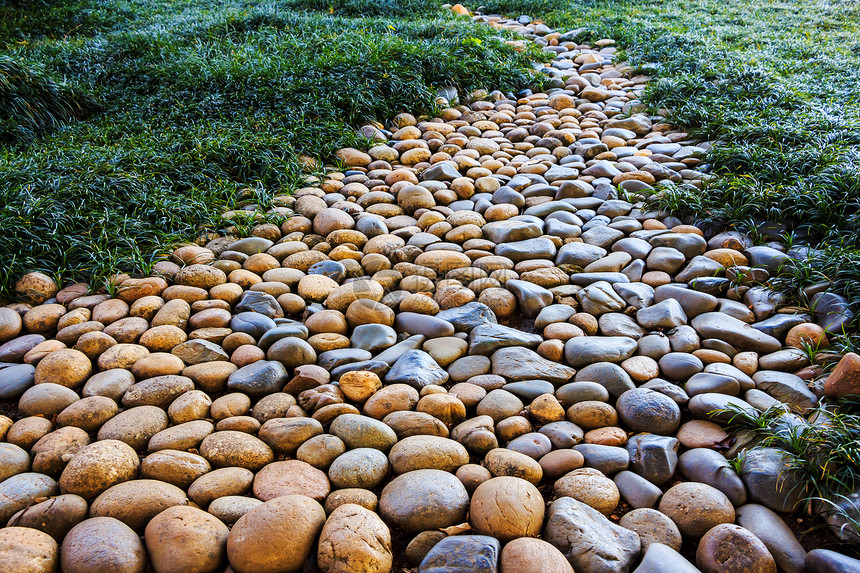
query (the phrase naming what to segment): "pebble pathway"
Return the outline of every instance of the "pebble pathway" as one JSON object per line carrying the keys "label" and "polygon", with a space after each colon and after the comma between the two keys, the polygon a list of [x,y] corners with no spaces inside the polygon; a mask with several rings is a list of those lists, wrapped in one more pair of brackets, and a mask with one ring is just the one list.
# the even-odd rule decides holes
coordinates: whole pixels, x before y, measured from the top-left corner
{"label": "pebble pathway", "polygon": [[368,151],[344,148],[336,154],[343,167],[278,200],[292,216],[281,225],[259,224],[248,238],[224,237],[178,248],[149,278],[118,277],[116,294],[89,293],[83,284],[60,289],[48,276],[31,272],[18,285],[25,302],[0,308],[0,397],[16,406],[15,416],[0,419],[0,572],[199,572],[274,573],[315,570],[327,573],[385,573],[389,571],[511,573],[860,572],[860,562],[828,550],[805,551],[782,517],[797,509],[799,495],[780,451],[725,432],[726,409],[783,409],[786,422],[801,425],[822,397],[856,393],[860,358],[849,355],[823,384],[802,349],[806,342],[824,345],[839,316],[814,317],[784,306],[781,297],[759,286],[787,255],[732,231],[711,236],[643,203],[665,181],[700,187],[707,176],[697,169],[708,146],[643,111],[638,97],[648,80],[615,60],[612,39],[584,45],[537,22],[476,15],[474,20],[522,34],[555,55],[546,71],[555,88],[510,99],[499,92],[472,94],[465,106],[440,99],[440,117],[423,121],[401,113],[389,127],[366,125],[361,133],[379,142]]}

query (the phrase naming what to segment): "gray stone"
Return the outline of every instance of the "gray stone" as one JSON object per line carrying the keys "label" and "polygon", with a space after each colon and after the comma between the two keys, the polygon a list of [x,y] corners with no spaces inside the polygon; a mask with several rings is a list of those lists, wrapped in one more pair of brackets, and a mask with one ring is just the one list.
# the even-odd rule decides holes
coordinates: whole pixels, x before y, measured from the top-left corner
{"label": "gray stone", "polygon": [[736,509],[736,515],[737,523],[750,531],[763,542],[781,570],[787,573],[805,573],[806,569],[805,561],[807,554],[795,536],[779,515],[764,506],[756,504],[746,504]]}
{"label": "gray stone", "polygon": [[585,287],[600,282],[605,282],[613,285],[619,283],[629,283],[630,279],[624,273],[608,272],[591,272],[587,273],[584,272],[580,273],[576,273],[570,276],[570,282],[572,285]]}
{"label": "gray stone", "polygon": [[627,372],[622,368],[616,364],[609,362],[598,362],[589,365],[578,371],[574,379],[577,382],[582,382],[591,381],[599,384],[605,388],[613,397],[619,397],[627,391],[635,388],[635,385]]}
{"label": "gray stone", "polygon": [[680,406],[686,405],[689,401],[689,397],[681,387],[673,383],[659,378],[654,378],[639,387],[653,390],[667,396]]}
{"label": "gray stone", "polygon": [[394,327],[397,333],[404,332],[412,335],[419,334],[423,335],[427,338],[434,338],[451,336],[456,332],[453,324],[438,316],[434,316],[409,312],[400,312],[395,319]]}
{"label": "gray stone", "polygon": [[500,542],[494,537],[478,535],[458,535],[444,538],[433,547],[422,561],[418,569],[419,573],[496,573],[500,549]]}
{"label": "gray stone", "polygon": [[705,367],[704,372],[728,376],[735,378],[740,384],[741,392],[755,387],[755,382],[746,374],[731,364],[717,363],[711,363]]}
{"label": "gray stone", "polygon": [[680,444],[677,438],[644,433],[631,437],[626,444],[626,448],[630,456],[630,464],[633,471],[656,485],[662,485],[668,482],[673,476],[678,463],[677,451]]}
{"label": "gray stone", "polygon": [[814,295],[810,301],[810,305],[814,310],[816,321],[827,333],[838,334],[842,334],[847,325],[854,318],[854,313],[851,309],[849,301],[844,296],[829,292],[823,292]]}
{"label": "gray stone", "polygon": [[419,390],[428,385],[443,385],[449,378],[448,373],[426,352],[416,349],[407,351],[401,355],[393,365],[385,378],[386,384],[407,384]]}
{"label": "gray stone", "polygon": [[786,513],[796,510],[805,492],[798,477],[790,468],[790,463],[785,453],[775,448],[767,448],[757,447],[744,451],[741,465],[741,478],[746,486],[751,500],[759,503],[777,512]]}
{"label": "gray stone", "polygon": [[690,353],[700,348],[700,339],[698,334],[693,327],[686,325],[681,325],[668,332],[669,341],[673,352]]}
{"label": "gray stone", "polygon": [[579,381],[561,386],[556,392],[556,396],[563,406],[568,407],[576,403],[587,401],[592,401],[609,402],[610,392],[601,383],[589,381]]}
{"label": "gray stone", "polygon": [[497,320],[494,313],[489,307],[482,303],[476,302],[471,302],[462,306],[440,311],[435,317],[453,324],[457,332],[468,332],[476,326],[483,324],[496,324]]}
{"label": "gray stone", "polygon": [[658,235],[651,238],[650,242],[653,247],[666,247],[675,249],[683,254],[687,259],[691,259],[696,256],[704,254],[707,249],[707,244],[704,238],[696,234],[690,233],[673,233],[671,232]]}
{"label": "gray stone", "polygon": [[651,543],[648,547],[642,560],[633,573],[700,573],[700,571],[675,550],[661,543]]}
{"label": "gray stone", "polygon": [[230,327],[234,332],[244,332],[259,340],[267,330],[276,328],[276,324],[273,319],[265,315],[254,312],[242,312],[233,316],[231,320]]}
{"label": "gray stone", "polygon": [[0,399],[13,399],[18,397],[34,384],[35,366],[28,364],[16,364],[0,370]]}
{"label": "gray stone", "polygon": [[447,161],[440,161],[422,172],[420,179],[423,181],[451,181],[462,176],[461,175],[455,165]]}
{"label": "gray stone", "polygon": [[670,340],[664,333],[653,333],[640,338],[637,342],[637,355],[647,356],[655,360],[659,360],[663,356],[671,352]]}
{"label": "gray stone", "polygon": [[390,524],[407,532],[417,532],[452,526],[464,522],[469,505],[469,496],[461,481],[451,473],[432,469],[422,469],[408,472],[395,478],[383,490],[379,499],[379,510],[382,517]]}
{"label": "gray stone", "polygon": [[340,262],[332,260],[324,260],[313,264],[308,269],[307,274],[317,274],[326,276],[339,283],[343,281],[347,273],[346,267]]}
{"label": "gray stone", "polygon": [[397,334],[394,329],[388,326],[380,324],[365,324],[355,327],[349,341],[353,347],[364,349],[372,353],[376,353],[392,346],[397,342]]}
{"label": "gray stone", "polygon": [[539,396],[545,394],[552,394],[556,391],[553,384],[544,380],[525,380],[527,381],[513,382],[504,385],[504,389],[522,400],[526,403],[529,403]]}
{"label": "gray stone", "polygon": [[493,374],[500,375],[511,381],[538,379],[546,380],[556,385],[565,384],[573,378],[575,370],[567,366],[545,359],[533,351],[522,348],[502,348],[493,353],[491,358]]}
{"label": "gray stone", "polygon": [[769,273],[773,274],[784,264],[790,259],[786,254],[770,247],[764,246],[751,246],[746,249],[745,253],[752,267],[757,267],[766,269]]}
{"label": "gray stone", "polygon": [[406,339],[385,350],[376,356],[375,360],[386,362],[390,366],[394,364],[406,351],[410,350],[419,349],[427,338],[423,335],[413,335]]}
{"label": "gray stone", "polygon": [[690,412],[694,418],[716,421],[727,422],[740,411],[745,411],[750,414],[757,415],[758,411],[745,401],[739,398],[717,393],[704,393],[695,396],[690,399],[688,406]]}
{"label": "gray stone", "polygon": [[638,310],[636,314],[636,318],[640,325],[647,329],[656,329],[660,328],[669,329],[687,324],[687,317],[680,303],[674,299],[667,299],[645,308]]}
{"label": "gray stone", "polygon": [[660,369],[669,379],[682,381],[703,370],[705,366],[700,359],[694,355],[682,352],[672,352],[662,357],[658,362]]}
{"label": "gray stone", "polygon": [[584,434],[583,430],[571,422],[565,421],[558,421],[542,426],[539,432],[545,435],[549,438],[555,449],[568,449],[578,444],[582,441]]}
{"label": "gray stone", "polygon": [[625,301],[614,291],[611,284],[605,281],[599,281],[588,285],[581,290],[576,295],[584,311],[597,316],[610,312],[618,312],[624,309],[626,305]]}
{"label": "gray stone", "polygon": [[259,237],[246,237],[230,244],[226,250],[239,252],[249,256],[254,254],[266,252],[274,243],[267,239]]}
{"label": "gray stone", "polygon": [[674,433],[680,424],[681,413],[678,404],[670,398],[656,391],[644,388],[636,388],[625,391],[618,399],[616,405],[619,417],[624,424],[634,431],[668,435]]}
{"label": "gray stone", "polygon": [[684,269],[675,276],[675,282],[686,283],[697,278],[718,276],[724,272],[725,268],[719,263],[705,256],[695,256]]}
{"label": "gray stone", "polygon": [[556,255],[557,250],[554,243],[550,239],[542,238],[535,238],[520,241],[498,244],[493,252],[497,255],[507,257],[516,263],[530,259],[553,259]]}
{"label": "gray stone", "polygon": [[625,314],[619,313],[607,313],[600,316],[598,321],[600,333],[605,336],[619,336],[631,338],[637,340],[647,333],[646,330],[630,317]]}
{"label": "gray stone", "polygon": [[652,287],[643,283],[635,282],[630,283],[617,283],[613,284],[613,288],[627,304],[637,309],[641,309],[653,304],[655,291]]}
{"label": "gray stone", "polygon": [[372,354],[366,350],[355,348],[344,348],[324,352],[319,355],[317,359],[317,364],[322,367],[330,371],[346,364],[372,359]]}
{"label": "gray stone", "polygon": [[707,484],[723,492],[735,506],[746,503],[747,495],[744,483],[723,455],[717,451],[705,448],[694,448],[681,455],[679,459],[679,470],[688,480]]}
{"label": "gray stone", "polygon": [[806,382],[796,375],[785,372],[759,370],[752,377],[757,389],[764,391],[781,402],[788,404],[794,411],[803,413],[817,406],[818,398],[809,388]]}
{"label": "gray stone", "polygon": [[752,324],[752,327],[766,334],[778,339],[784,339],[789,330],[795,326],[811,321],[811,316],[804,314],[791,314],[779,313],[765,320]]}
{"label": "gray stone", "polygon": [[308,339],[308,329],[302,323],[294,323],[292,324],[280,325],[265,332],[260,338],[257,345],[265,352],[275,342],[286,337],[298,337],[304,339]]}
{"label": "gray stone", "polygon": [[229,377],[227,383],[227,388],[232,391],[242,392],[252,397],[261,397],[281,391],[288,381],[288,374],[285,368],[279,361],[260,360],[234,371]]}
{"label": "gray stone", "polygon": [[717,393],[726,394],[732,396],[738,396],[741,390],[740,385],[737,379],[733,377],[719,374],[704,372],[700,372],[695,374],[689,378],[684,386],[686,392],[689,396],[693,396],[704,393]]}
{"label": "gray stone", "polygon": [[627,573],[639,554],[641,547],[638,535],[634,532],[614,524],[599,512],[587,505],[569,497],[564,497],[553,502],[548,511],[548,516],[543,535],[544,539],[559,549],[567,558],[576,571],[595,573]]}
{"label": "gray stone", "polygon": [[234,308],[234,312],[255,312],[271,318],[283,317],[283,311],[275,298],[269,294],[259,291],[246,290],[239,301]]}
{"label": "gray stone", "polygon": [[573,448],[584,456],[584,465],[599,470],[605,474],[610,475],[628,469],[630,461],[629,453],[625,448],[598,444],[580,443]]}
{"label": "gray stone", "polygon": [[511,279],[505,283],[504,287],[516,296],[520,311],[527,317],[532,318],[537,316],[541,310],[552,303],[554,299],[552,292],[545,288],[531,282],[515,279]]}
{"label": "gray stone", "polygon": [[616,474],[613,479],[624,501],[634,508],[653,508],[657,503],[662,495],[662,490],[654,484],[638,474],[628,470],[624,470]]}
{"label": "gray stone", "polygon": [[806,555],[805,565],[809,573],[860,573],[860,560],[855,559],[834,551],[823,549],[814,549]]}
{"label": "gray stone", "polygon": [[543,233],[543,228],[537,224],[525,221],[513,220],[509,219],[507,220],[492,222],[488,223],[481,228],[484,238],[498,245],[510,242],[516,242],[540,237]]}
{"label": "gray stone", "polygon": [[589,264],[598,260],[608,254],[604,248],[580,242],[571,242],[562,246],[559,250],[555,261],[557,265],[561,265],[566,264],[578,266],[583,268]]}
{"label": "gray stone", "polygon": [[687,318],[691,319],[694,317],[707,312],[712,312],[718,305],[717,297],[688,288],[683,288],[673,285],[661,285],[654,290],[654,301],[659,302],[675,299],[681,305]]}
{"label": "gray stone", "polygon": [[552,304],[541,309],[534,322],[535,328],[541,331],[550,324],[561,322],[565,322],[576,313],[576,309],[572,306],[564,304]]}
{"label": "gray stone", "polygon": [[565,343],[565,358],[568,363],[575,368],[585,366],[597,362],[621,362],[632,356],[636,349],[636,341],[630,338],[622,337],[609,337],[588,336],[572,338]]}

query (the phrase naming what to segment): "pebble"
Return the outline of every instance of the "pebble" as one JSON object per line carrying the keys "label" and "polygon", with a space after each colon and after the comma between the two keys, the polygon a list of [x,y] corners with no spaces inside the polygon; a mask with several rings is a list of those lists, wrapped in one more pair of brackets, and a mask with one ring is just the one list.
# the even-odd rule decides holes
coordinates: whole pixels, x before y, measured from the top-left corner
{"label": "pebble", "polygon": [[[795,479],[776,450],[747,446],[739,477],[720,453],[733,437],[721,426],[730,415],[709,413],[733,404],[750,412],[775,405],[802,415],[819,406],[819,398],[857,395],[860,357],[849,353],[822,383],[807,384],[815,374],[800,349],[805,341],[822,342],[853,316],[844,299],[828,291],[811,294],[811,313],[798,313],[763,285],[789,255],[737,232],[713,233],[646,207],[639,197],[659,191],[664,181],[699,187],[706,176],[697,168],[707,147],[656,117],[637,112],[645,80],[616,62],[611,39],[582,46],[580,38],[531,21],[476,15],[475,20],[526,34],[553,56],[547,93],[440,93],[438,120],[399,114],[391,124],[362,126],[375,147],[335,152],[345,169],[323,169],[274,204],[294,214],[279,224],[261,223],[246,237],[217,237],[205,246],[183,245],[156,267],[165,277],[117,278],[117,294],[89,294],[85,285],[62,286],[46,275],[31,272],[15,285],[21,302],[0,308],[0,398],[17,401],[16,420],[0,416],[2,513],[12,526],[37,526],[58,541],[78,537],[68,569],[65,548],[58,554],[64,570],[144,570],[147,551],[155,571],[223,569],[224,527],[236,523],[225,544],[233,572],[298,570],[316,560],[321,571],[352,571],[348,554],[365,570],[386,571],[393,566],[389,526],[418,534],[406,552],[421,571],[470,570],[628,571],[645,550],[637,572],[694,569],[678,552],[679,538],[658,531],[657,505],[693,540],[734,519],[758,536],[783,570],[800,570],[803,555],[768,512],[794,510],[798,498],[785,494]],[[654,517],[650,533],[620,529],[602,516],[629,507],[620,519]],[[166,533],[145,534],[147,550],[121,521],[86,515],[110,515]],[[537,487],[564,492],[545,517]],[[840,558],[811,551],[809,570],[826,570]],[[102,554],[90,550],[73,529],[90,524]],[[468,514],[475,535],[446,535],[437,528],[463,527]],[[502,512],[495,494],[513,499]],[[191,533],[183,518],[206,525]]]}

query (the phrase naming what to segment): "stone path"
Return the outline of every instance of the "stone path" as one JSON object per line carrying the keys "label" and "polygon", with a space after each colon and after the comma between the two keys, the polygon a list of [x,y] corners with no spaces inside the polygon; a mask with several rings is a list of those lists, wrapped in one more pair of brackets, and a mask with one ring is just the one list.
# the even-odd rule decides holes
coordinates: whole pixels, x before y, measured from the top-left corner
{"label": "stone path", "polygon": [[786,421],[801,425],[822,396],[852,393],[854,362],[822,386],[802,349],[806,342],[826,344],[829,316],[817,323],[797,309],[781,308],[781,298],[746,281],[766,279],[786,255],[733,232],[709,236],[665,213],[650,212],[643,201],[666,180],[699,187],[706,176],[697,170],[706,147],[657,117],[643,115],[638,97],[647,80],[615,61],[611,39],[583,45],[540,24],[476,17],[487,24],[514,30],[556,54],[548,71],[556,88],[511,99],[498,92],[442,104],[439,118],[422,121],[403,113],[390,126],[364,126],[361,132],[380,141],[367,152],[343,149],[337,154],[344,167],[279,200],[295,214],[284,225],[260,224],[247,239],[224,238],[178,248],[153,278],[118,277],[116,295],[87,293],[81,284],[62,289],[38,272],[24,277],[19,288],[27,302],[0,308],[0,396],[16,406],[15,419],[0,417],[0,533],[0,571],[209,572],[270,573],[302,570],[309,560],[323,573],[384,572],[418,566],[419,572],[467,571],[520,573],[858,571],[858,561],[825,550],[805,551],[781,516],[797,508],[800,493],[779,451],[726,434],[724,408],[783,409]]}

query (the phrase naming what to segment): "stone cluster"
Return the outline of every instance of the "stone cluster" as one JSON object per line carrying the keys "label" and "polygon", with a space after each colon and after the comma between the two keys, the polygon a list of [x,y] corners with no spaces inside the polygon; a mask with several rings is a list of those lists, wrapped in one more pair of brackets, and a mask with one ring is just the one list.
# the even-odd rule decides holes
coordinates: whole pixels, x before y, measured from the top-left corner
{"label": "stone cluster", "polygon": [[[780,516],[795,510],[802,495],[780,451],[724,430],[733,408],[752,412],[778,408],[787,424],[802,425],[822,397],[857,394],[860,358],[849,355],[826,383],[817,383],[803,345],[825,345],[835,316],[810,316],[760,285],[789,256],[776,245],[756,246],[740,233],[706,231],[646,207],[663,182],[701,186],[706,175],[696,169],[707,146],[642,111],[638,96],[648,78],[629,77],[630,67],[614,62],[611,39],[588,45],[529,20],[476,19],[523,34],[555,55],[545,71],[558,86],[543,93],[475,93],[460,106],[449,92],[436,119],[400,114],[389,127],[368,124],[361,133],[377,143],[367,151],[341,149],[340,166],[279,201],[291,216],[281,225],[261,222],[247,238],[224,237],[178,248],[149,278],[115,277],[116,294],[89,293],[83,284],[60,289],[48,276],[33,272],[18,283],[23,302],[0,308],[0,398],[17,401],[17,419],[0,418],[0,571],[210,572],[271,573],[299,571],[312,559],[323,573],[389,572],[395,563],[417,565],[421,573],[452,571],[539,573],[662,571],[829,573],[860,570],[859,562],[831,551],[806,552]],[[402,556],[393,550],[393,535],[406,541]],[[695,565],[681,555],[695,545]]]}

